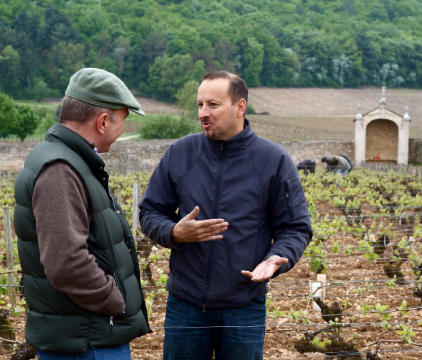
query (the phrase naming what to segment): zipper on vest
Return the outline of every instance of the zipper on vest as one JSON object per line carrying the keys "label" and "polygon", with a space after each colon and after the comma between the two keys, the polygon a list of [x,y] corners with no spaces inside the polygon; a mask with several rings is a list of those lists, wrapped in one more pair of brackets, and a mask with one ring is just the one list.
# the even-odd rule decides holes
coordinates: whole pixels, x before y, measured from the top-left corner
{"label": "zipper on vest", "polygon": [[[113,263],[113,267],[114,271],[113,272],[113,276],[115,280],[116,285],[119,289],[121,293],[125,303],[126,305],[126,295],[123,287],[120,282],[116,273],[115,269],[117,269],[117,265],[116,258],[114,250],[114,246],[111,240],[109,242],[109,250],[111,254],[111,259]],[[115,204],[114,199],[110,191],[109,184],[109,176],[107,179],[107,190],[110,201],[110,203],[114,212],[116,212],[116,208]],[[111,319],[111,326],[112,324],[112,317]]]}
{"label": "zipper on vest", "polygon": [[109,186],[109,177],[107,180],[107,188],[109,199],[110,197],[112,207],[114,212],[116,212],[116,208],[113,196],[112,196]]}
{"label": "zipper on vest", "polygon": [[126,303],[126,298],[124,290],[122,285],[121,285],[116,273],[115,271],[113,274],[115,281],[116,285],[120,291]]}
{"label": "zipper on vest", "polygon": [[[214,208],[214,218],[218,218],[221,186],[222,171],[224,160],[224,143],[220,141],[219,150],[219,162],[220,160],[217,179],[216,192]],[[206,307],[205,303],[209,289],[211,274],[212,261],[214,248],[214,241],[209,241],[209,251],[207,267],[207,274],[204,292],[203,297],[203,312],[206,312]]]}
{"label": "zipper on vest", "polygon": [[110,327],[110,334],[113,334],[113,328],[114,324],[113,320],[113,316],[110,316],[110,323],[109,321]]}

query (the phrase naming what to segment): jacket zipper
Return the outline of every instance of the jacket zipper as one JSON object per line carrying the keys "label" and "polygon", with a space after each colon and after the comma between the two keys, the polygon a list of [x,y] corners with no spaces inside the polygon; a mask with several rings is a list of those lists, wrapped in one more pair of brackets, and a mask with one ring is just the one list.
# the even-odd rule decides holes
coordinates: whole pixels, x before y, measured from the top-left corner
{"label": "jacket zipper", "polygon": [[[126,304],[126,295],[124,290],[119,280],[115,270],[117,269],[116,258],[114,251],[112,242],[110,240],[109,245],[113,263],[113,276],[115,280],[116,285],[120,291],[125,302]],[[107,179],[107,189],[108,195],[111,201],[112,209],[113,207],[114,212],[116,212],[116,208],[114,200],[112,195],[111,194],[109,186],[109,179]],[[111,327],[113,325],[112,318],[110,318],[110,323]]]}
{"label": "jacket zipper", "polygon": [[[224,160],[224,143],[221,142],[219,148],[219,158],[220,160],[217,181],[216,194],[215,198],[214,213],[214,218],[218,218],[221,186],[222,171]],[[204,292],[203,297],[203,304],[202,311],[205,312],[206,310],[206,304],[205,304],[209,288],[211,275],[212,260],[213,256],[214,245],[214,241],[210,241],[209,246],[209,251],[207,267],[207,275]]]}
{"label": "jacket zipper", "polygon": [[110,323],[109,321],[110,325],[110,334],[113,334],[113,328],[114,324],[113,320],[113,316],[110,316]]}

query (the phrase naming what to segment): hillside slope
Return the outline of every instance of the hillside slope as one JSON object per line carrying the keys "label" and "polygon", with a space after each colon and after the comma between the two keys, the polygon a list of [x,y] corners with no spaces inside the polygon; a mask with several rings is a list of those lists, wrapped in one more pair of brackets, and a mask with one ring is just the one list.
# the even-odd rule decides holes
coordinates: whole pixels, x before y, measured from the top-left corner
{"label": "hillside slope", "polygon": [[[250,89],[249,101],[254,107],[257,112],[269,112],[269,116],[249,115],[254,129],[260,135],[277,142],[290,141],[351,141],[354,137],[354,119],[360,104],[362,115],[379,106],[379,101],[381,97],[381,88],[345,89],[305,89],[301,88],[275,89],[261,87]],[[410,131],[410,138],[422,138],[422,90],[396,89],[386,89],[387,108],[404,115],[406,105],[408,106],[411,120]]]}

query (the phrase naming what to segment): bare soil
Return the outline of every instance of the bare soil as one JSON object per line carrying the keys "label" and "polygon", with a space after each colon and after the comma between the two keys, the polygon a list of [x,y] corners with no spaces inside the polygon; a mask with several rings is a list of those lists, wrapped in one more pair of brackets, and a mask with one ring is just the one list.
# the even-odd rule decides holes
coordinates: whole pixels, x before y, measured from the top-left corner
{"label": "bare soil", "polygon": [[[379,106],[379,101],[381,97],[381,88],[339,89],[309,88],[271,88],[260,87],[249,89],[249,103],[252,104],[257,112],[268,112],[272,115],[277,116],[296,116],[319,117],[350,117],[353,119],[357,112],[359,104],[361,107],[361,113],[364,114]],[[387,108],[400,114],[403,114],[407,105],[411,119],[422,119],[422,104],[420,100],[422,97],[422,90],[406,89],[386,89],[386,96]]]}
{"label": "bare soil", "polygon": [[[324,302],[328,305],[338,302],[342,311],[342,326],[339,333],[345,341],[353,343],[364,359],[366,351],[376,351],[376,342],[381,341],[378,357],[383,360],[401,359],[406,360],[422,359],[421,345],[422,341],[421,312],[421,299],[414,296],[415,278],[408,263],[403,264],[401,269],[407,282],[403,285],[387,286],[388,278],[384,272],[382,259],[371,263],[363,257],[364,253],[358,250],[361,237],[355,237],[347,233],[340,233],[325,240],[324,247],[328,253],[328,264],[326,291]],[[321,359],[323,354],[315,353],[300,354],[295,348],[295,343],[307,332],[311,333],[328,325],[322,318],[320,311],[314,311],[308,297],[310,293],[310,282],[316,281],[316,275],[311,271],[307,257],[302,257],[294,269],[269,282],[269,297],[273,300],[268,306],[267,326],[264,349],[264,359]],[[150,320],[154,333],[133,341],[132,346],[133,359],[161,359],[163,341],[166,293],[158,295],[154,300]],[[377,303],[381,305],[388,305],[390,330],[381,326],[383,314],[376,313],[374,309],[365,314],[363,310],[363,304],[375,307]],[[404,322],[414,330],[415,334],[412,338],[414,344],[409,344],[402,340],[396,327],[397,322]],[[318,204],[319,212],[333,216],[342,214],[340,209],[324,201]],[[151,265],[153,280],[158,281],[159,269],[168,272],[168,261],[164,259]],[[401,305],[403,300],[407,300],[408,313],[404,315],[397,308]],[[365,225],[369,226],[372,209],[362,209],[366,216]],[[160,287],[151,285],[145,287],[146,292],[159,291]],[[333,253],[331,249],[335,241],[339,242],[339,253]],[[347,254],[346,246],[355,249]],[[338,359],[345,358],[332,356],[331,358]],[[295,315],[292,311],[303,312]]]}
{"label": "bare soil", "polygon": [[[354,119],[359,107],[362,115],[379,106],[379,101],[381,97],[381,88],[341,89],[299,88],[269,88],[261,87],[249,89],[249,103],[253,106],[257,113],[267,113],[267,115],[248,115],[254,129],[259,135],[277,142],[292,141],[351,141],[354,137]],[[422,138],[422,90],[406,89],[386,89],[387,108],[400,114],[404,114],[405,108],[409,106],[409,114],[411,119],[410,138]],[[156,113],[177,115],[181,112],[175,105],[145,98],[138,98],[144,110],[151,114]]]}
{"label": "bare soil", "polygon": [[[378,107],[381,94],[381,88],[341,89],[301,88],[291,88],[281,89],[260,87],[250,89],[249,102],[253,106],[257,113],[269,113],[269,115],[248,115],[254,129],[259,135],[277,142],[290,141],[352,141],[354,137],[354,119],[358,111],[358,105],[362,115]],[[410,138],[422,138],[422,90],[396,89],[386,89],[387,108],[402,115],[408,106],[411,120],[410,133]]]}
{"label": "bare soil", "polygon": [[137,97],[137,99],[141,105],[142,109],[144,110],[146,114],[166,114],[179,115],[181,111],[180,109],[173,104],[164,102],[149,98]]}

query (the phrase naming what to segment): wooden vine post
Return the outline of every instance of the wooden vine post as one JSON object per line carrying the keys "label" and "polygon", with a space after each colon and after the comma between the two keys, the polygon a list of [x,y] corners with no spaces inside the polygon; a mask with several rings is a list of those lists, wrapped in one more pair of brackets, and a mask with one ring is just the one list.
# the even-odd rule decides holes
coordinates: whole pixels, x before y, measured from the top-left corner
{"label": "wooden vine post", "polygon": [[116,198],[119,205],[122,205],[122,196],[121,189],[117,189],[116,192]]}
{"label": "wooden vine post", "polygon": [[5,235],[6,257],[7,266],[8,274],[8,279],[9,291],[8,291],[11,304],[14,305],[16,304],[16,298],[15,283],[14,270],[13,249],[11,227],[10,211],[9,207],[4,207],[4,219]]}
{"label": "wooden vine post", "polygon": [[132,232],[134,236],[135,240],[136,239],[136,235],[138,219],[138,183],[133,183],[133,198],[132,225]]}

